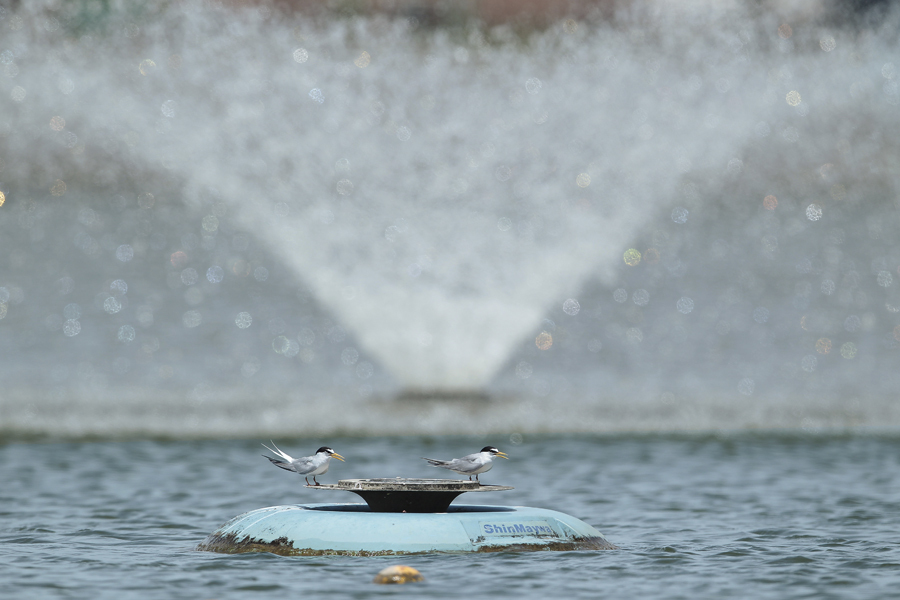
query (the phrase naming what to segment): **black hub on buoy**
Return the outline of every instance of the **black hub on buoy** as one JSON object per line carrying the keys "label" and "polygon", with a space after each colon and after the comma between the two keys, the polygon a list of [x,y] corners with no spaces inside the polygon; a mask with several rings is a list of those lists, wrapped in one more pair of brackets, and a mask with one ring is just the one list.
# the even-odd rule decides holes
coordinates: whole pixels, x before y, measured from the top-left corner
{"label": "black hub on buoy", "polygon": [[372,512],[421,513],[446,513],[453,500],[464,492],[486,492],[515,489],[509,486],[483,485],[476,481],[466,481],[439,479],[424,479],[385,478],[381,479],[358,479],[340,480],[337,484],[309,486],[314,489],[334,489],[353,492],[363,498]]}

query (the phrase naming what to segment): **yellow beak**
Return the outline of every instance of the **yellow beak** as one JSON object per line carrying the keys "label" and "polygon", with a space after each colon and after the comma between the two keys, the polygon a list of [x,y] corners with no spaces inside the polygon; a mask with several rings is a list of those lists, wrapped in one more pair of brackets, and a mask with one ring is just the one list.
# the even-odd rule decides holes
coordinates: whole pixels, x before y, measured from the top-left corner
{"label": "yellow beak", "polygon": [[501,457],[502,458],[506,459],[510,458],[503,452],[498,452],[495,456]]}
{"label": "yellow beak", "polygon": [[343,462],[345,461],[344,457],[337,453],[332,453],[330,456],[331,458],[335,458]]}

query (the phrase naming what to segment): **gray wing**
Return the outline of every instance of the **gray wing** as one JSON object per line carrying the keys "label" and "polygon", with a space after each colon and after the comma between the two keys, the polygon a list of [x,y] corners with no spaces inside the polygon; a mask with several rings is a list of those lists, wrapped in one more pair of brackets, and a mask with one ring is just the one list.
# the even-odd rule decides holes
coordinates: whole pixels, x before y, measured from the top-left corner
{"label": "gray wing", "polygon": [[463,457],[454,459],[448,462],[446,466],[453,470],[465,472],[473,471],[483,465],[479,462],[480,454],[472,454]]}
{"label": "gray wing", "polygon": [[293,470],[302,475],[305,475],[311,472],[316,468],[313,462],[313,457],[303,457],[294,459],[292,466]]}

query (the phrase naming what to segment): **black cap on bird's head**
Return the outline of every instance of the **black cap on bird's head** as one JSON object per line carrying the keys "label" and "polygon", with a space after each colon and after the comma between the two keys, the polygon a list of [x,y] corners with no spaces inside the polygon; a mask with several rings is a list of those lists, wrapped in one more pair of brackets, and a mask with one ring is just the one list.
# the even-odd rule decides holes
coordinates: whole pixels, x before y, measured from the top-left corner
{"label": "black cap on bird's head", "polygon": [[335,452],[332,448],[323,446],[319,448],[316,452],[316,454],[325,453],[331,457],[335,458],[344,462],[344,458],[339,454]]}
{"label": "black cap on bird's head", "polygon": [[502,458],[509,458],[504,452],[502,452],[495,447],[491,446],[485,446],[480,452],[487,452],[494,456],[498,456]]}

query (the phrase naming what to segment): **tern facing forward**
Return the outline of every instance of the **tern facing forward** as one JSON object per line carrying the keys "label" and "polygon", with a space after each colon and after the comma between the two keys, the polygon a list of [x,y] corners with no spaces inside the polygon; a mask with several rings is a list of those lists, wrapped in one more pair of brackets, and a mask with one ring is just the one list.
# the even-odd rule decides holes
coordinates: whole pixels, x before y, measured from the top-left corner
{"label": "tern facing forward", "polygon": [[264,444],[261,444],[280,458],[274,458],[264,455],[262,455],[276,466],[283,469],[295,472],[305,477],[306,484],[310,485],[307,477],[312,475],[315,487],[320,485],[315,478],[318,475],[326,473],[328,470],[331,458],[335,458],[343,462],[345,458],[338,454],[328,447],[320,447],[313,456],[293,458],[282,451],[272,442],[274,449],[270,448]]}
{"label": "tern facing forward", "polygon": [[509,458],[506,454],[491,446],[486,446],[480,452],[447,461],[433,459],[422,457],[425,460],[432,466],[444,468],[463,475],[468,475],[471,482],[472,475],[475,475],[475,480],[478,481],[478,474],[489,471],[492,467],[492,462],[494,457]]}

